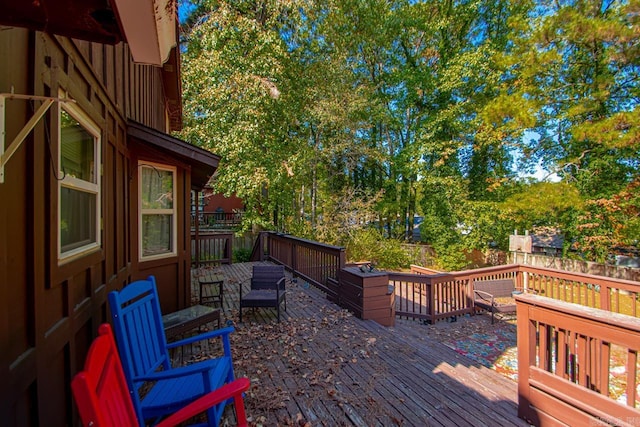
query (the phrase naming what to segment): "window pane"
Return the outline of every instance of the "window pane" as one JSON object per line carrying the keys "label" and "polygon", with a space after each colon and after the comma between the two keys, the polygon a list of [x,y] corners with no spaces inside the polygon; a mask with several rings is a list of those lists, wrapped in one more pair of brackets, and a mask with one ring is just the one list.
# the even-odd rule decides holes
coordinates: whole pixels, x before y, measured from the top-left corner
{"label": "window pane", "polygon": [[96,195],[64,187],[61,187],[60,228],[61,249],[63,253],[92,243],[96,243]]}
{"label": "window pane", "polygon": [[93,136],[89,133],[71,116],[63,110],[61,112],[61,166],[65,176],[74,177],[89,182],[96,183],[94,159],[95,140]]}
{"label": "window pane", "polygon": [[173,209],[173,175],[172,171],[161,170],[146,166],[142,166],[142,178],[141,189],[142,209]]}
{"label": "window pane", "polygon": [[172,235],[173,215],[150,215],[142,214],[142,248],[143,256],[149,256],[173,252],[172,241]]}

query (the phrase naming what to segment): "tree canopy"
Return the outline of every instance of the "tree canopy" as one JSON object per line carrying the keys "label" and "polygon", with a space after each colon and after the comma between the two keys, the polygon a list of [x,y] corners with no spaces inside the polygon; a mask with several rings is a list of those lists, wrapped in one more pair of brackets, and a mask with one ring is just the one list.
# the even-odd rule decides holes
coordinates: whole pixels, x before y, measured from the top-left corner
{"label": "tree canopy", "polygon": [[190,2],[182,27],[182,66],[185,124],[180,136],[222,156],[214,184],[224,194],[234,193],[245,201],[248,223],[339,244],[349,244],[350,229],[373,228],[381,235],[400,240],[411,239],[414,215],[423,216],[422,238],[436,249],[443,269],[465,267],[464,253],[493,246],[506,249],[511,231],[550,226],[565,234],[565,253],[600,261],[617,248],[638,246],[640,205],[638,190],[640,184],[639,77],[640,0],[610,1],[350,0],[199,0]]}

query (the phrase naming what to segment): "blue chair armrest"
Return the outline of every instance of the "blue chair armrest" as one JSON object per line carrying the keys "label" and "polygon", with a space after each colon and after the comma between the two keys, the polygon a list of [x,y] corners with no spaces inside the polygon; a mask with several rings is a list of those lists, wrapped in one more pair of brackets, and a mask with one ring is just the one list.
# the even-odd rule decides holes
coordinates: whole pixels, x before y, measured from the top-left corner
{"label": "blue chair armrest", "polygon": [[[195,364],[175,368],[165,371],[159,371],[151,374],[135,377],[133,381],[157,381],[167,379],[182,377],[189,375],[209,372],[220,363],[228,363],[230,366],[232,362],[230,357],[226,356],[223,356],[218,358],[205,360]],[[206,362],[215,362],[214,364]]]}
{"label": "blue chair armrest", "polygon": [[207,332],[190,337],[180,340],[172,342],[167,344],[167,348],[173,348],[178,347],[200,341],[208,339],[220,337],[227,340],[230,333],[234,332],[234,327],[226,327],[216,330]]}

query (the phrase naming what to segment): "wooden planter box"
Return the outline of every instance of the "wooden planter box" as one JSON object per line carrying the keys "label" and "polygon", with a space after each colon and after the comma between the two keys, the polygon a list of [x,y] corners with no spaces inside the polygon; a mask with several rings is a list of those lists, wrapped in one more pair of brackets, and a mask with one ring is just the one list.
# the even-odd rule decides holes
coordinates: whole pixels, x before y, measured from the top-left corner
{"label": "wooden planter box", "polygon": [[364,320],[371,319],[385,326],[393,326],[395,323],[395,298],[393,287],[389,285],[389,280],[388,273],[384,272],[362,272],[359,267],[346,267],[340,271],[339,276],[338,301],[340,305],[352,311],[355,315]]}

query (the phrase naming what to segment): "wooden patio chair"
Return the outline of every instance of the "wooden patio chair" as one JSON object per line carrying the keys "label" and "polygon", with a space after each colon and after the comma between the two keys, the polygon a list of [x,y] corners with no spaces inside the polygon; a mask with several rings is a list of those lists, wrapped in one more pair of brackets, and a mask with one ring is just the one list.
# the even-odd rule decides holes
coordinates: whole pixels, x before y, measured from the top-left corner
{"label": "wooden patio chair", "polygon": [[[121,427],[138,426],[145,425],[138,420],[131,398],[118,352],[116,348],[110,324],[103,324],[99,327],[98,336],[91,345],[84,366],[84,370],[75,375],[71,383],[72,392],[77,405],[83,426],[106,427],[117,426]],[[188,420],[202,413],[209,408],[233,398],[235,406],[236,419],[239,426],[247,426],[246,414],[242,394],[250,387],[250,381],[246,378],[240,378],[216,390],[206,394],[159,422],[156,426],[161,427],[173,426]]]}
{"label": "wooden patio chair", "polygon": [[284,302],[284,310],[286,311],[285,271],[283,265],[254,265],[251,280],[251,289],[247,294],[243,294],[242,285],[240,285],[240,296],[239,319],[242,323],[242,308],[272,307],[276,309],[278,322],[280,322],[280,305]]}
{"label": "wooden patio chair", "polygon": [[[111,291],[108,296],[116,340],[133,405],[140,420],[153,420],[173,413],[198,398],[234,380],[229,334],[234,330],[230,327],[224,328],[168,343],[165,336],[155,280],[152,275],[146,280],[132,282],[120,291]],[[223,350],[222,356],[179,367],[172,367],[168,350],[211,338],[220,338]],[[210,426],[217,426],[225,406],[224,402],[206,410]]]}
{"label": "wooden patio chair", "polygon": [[[482,280],[478,281],[474,280],[473,284],[474,298],[474,306],[487,311],[491,313],[491,323],[494,323],[495,314],[510,314],[516,312],[516,304],[512,297],[512,292],[520,290],[514,286],[514,279],[497,279],[495,280]],[[506,302],[501,302],[497,298],[509,300]]]}

